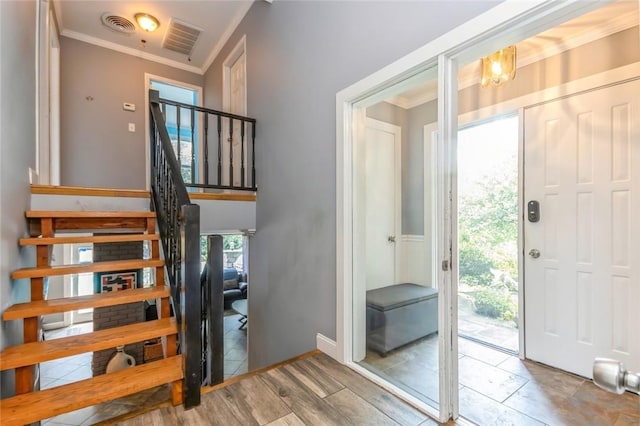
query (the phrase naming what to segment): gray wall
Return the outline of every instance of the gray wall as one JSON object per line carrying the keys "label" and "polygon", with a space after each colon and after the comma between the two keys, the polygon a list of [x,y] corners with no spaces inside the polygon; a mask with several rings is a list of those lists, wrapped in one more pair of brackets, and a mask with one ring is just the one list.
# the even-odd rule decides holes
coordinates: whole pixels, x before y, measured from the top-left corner
{"label": "gray wall", "polygon": [[335,100],[337,92],[489,8],[498,2],[330,2],[283,2],[255,2],[205,76],[205,99],[208,107],[219,108],[221,104],[222,62],[243,34],[247,35],[248,114],[258,119],[256,150],[258,188],[257,213],[257,232],[250,243],[249,342],[249,368],[255,368],[283,360],[316,348],[315,333],[321,333],[332,339],[336,338],[336,283]]}
{"label": "gray wall", "polygon": [[[204,80],[202,76],[61,36],[61,185],[134,189],[144,189],[146,180],[145,163],[145,109],[144,72],[200,86]],[[136,112],[124,111],[121,105],[125,102],[136,103]],[[136,133],[128,133],[128,123],[136,123]],[[87,100],[88,95],[92,97],[92,101]]]}
{"label": "gray wall", "polygon": [[[24,213],[30,206],[30,189],[28,179],[28,167],[35,168],[35,85],[35,34],[34,27],[36,12],[36,1],[0,1],[0,220],[0,299],[2,312],[13,303],[27,301],[30,292],[28,281],[11,282],[10,273],[15,269],[36,263],[33,249],[20,249],[17,243],[19,238],[25,236],[27,231]],[[22,325],[20,321],[3,322],[0,327],[0,350],[22,342]],[[12,371],[3,371],[0,377],[0,396],[3,398],[14,395],[14,376]]]}

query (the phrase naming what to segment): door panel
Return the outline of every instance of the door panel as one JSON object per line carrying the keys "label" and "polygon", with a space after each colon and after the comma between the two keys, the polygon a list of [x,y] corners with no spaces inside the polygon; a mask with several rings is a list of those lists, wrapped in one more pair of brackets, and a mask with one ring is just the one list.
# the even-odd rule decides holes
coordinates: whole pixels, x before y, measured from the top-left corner
{"label": "door panel", "polygon": [[399,212],[396,204],[396,188],[399,184],[396,167],[396,144],[400,145],[400,127],[367,119],[365,157],[365,165],[366,187],[365,191],[366,203],[366,281],[368,290],[388,286],[396,283],[396,244],[395,239],[400,240],[399,232],[396,228]]}
{"label": "door panel", "polygon": [[[640,265],[632,261],[640,257],[640,228],[630,212],[640,209],[640,121],[637,117],[640,110],[640,81],[634,81],[573,96],[526,109],[524,122],[525,168],[524,202],[540,200],[540,222],[525,221],[525,316],[527,357],[590,378],[593,358],[603,356],[618,359],[633,371],[640,369],[640,339],[633,327],[640,319],[635,305],[640,298]],[[540,258],[534,258],[529,254],[532,249],[540,249]]]}

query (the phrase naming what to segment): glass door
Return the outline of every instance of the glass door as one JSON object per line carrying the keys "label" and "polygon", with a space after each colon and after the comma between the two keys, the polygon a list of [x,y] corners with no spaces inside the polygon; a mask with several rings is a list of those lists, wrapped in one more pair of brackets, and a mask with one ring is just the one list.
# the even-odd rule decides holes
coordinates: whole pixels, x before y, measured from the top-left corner
{"label": "glass door", "polygon": [[444,324],[440,299],[442,292],[438,282],[441,277],[437,224],[441,217],[438,213],[438,152],[438,91],[437,72],[435,66],[387,90],[390,94],[359,103],[354,125],[353,172],[353,311],[352,354],[354,362],[420,403],[432,408],[435,416],[441,417],[442,383],[447,379],[442,373],[442,344],[447,333],[442,333]]}

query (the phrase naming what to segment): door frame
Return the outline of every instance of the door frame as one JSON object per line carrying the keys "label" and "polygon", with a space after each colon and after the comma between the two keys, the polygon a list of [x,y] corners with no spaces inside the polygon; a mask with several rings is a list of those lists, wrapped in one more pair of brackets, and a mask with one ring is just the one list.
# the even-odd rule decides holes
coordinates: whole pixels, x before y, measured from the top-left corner
{"label": "door frame", "polygon": [[[336,336],[335,351],[331,350],[338,360],[397,395],[424,410],[441,421],[458,417],[457,339],[451,337],[457,334],[457,285],[454,255],[457,251],[455,230],[457,213],[456,195],[449,190],[456,187],[455,171],[457,120],[457,63],[470,61],[600,7],[611,2],[547,1],[540,3],[507,0],[369,76],[338,92],[336,96]],[[411,77],[435,65],[438,61],[438,130],[442,140],[438,158],[444,168],[437,173],[443,184],[438,185],[439,197],[444,203],[438,210],[439,251],[437,263],[448,262],[447,271],[439,271],[440,294],[439,311],[441,367],[440,372],[440,410],[436,410],[352,362],[353,284],[353,189],[354,134],[359,124],[357,118],[358,103],[363,100],[381,99],[401,92]]]}
{"label": "door frame", "polygon": [[35,108],[36,118],[35,122],[36,140],[35,172],[32,177],[32,183],[51,185],[60,185],[60,56],[60,48],[58,31],[53,8],[48,0],[38,0],[36,11],[37,18],[36,30],[36,78],[35,83],[36,91]]}
{"label": "door frame", "polygon": [[[144,91],[145,102],[144,106],[145,114],[145,142],[145,149],[146,189],[150,190],[151,186],[150,179],[150,145],[148,142],[150,139],[150,122],[149,99],[149,92],[151,85],[151,80],[155,80],[170,85],[181,87],[187,89],[196,91],[198,98],[196,106],[203,107],[203,87],[165,77],[152,74],[145,72],[144,76],[145,80]],[[198,162],[198,175],[202,176],[204,172],[204,161],[200,161],[204,158],[203,135],[204,127],[201,119],[199,120],[198,127],[198,155],[200,160]]]}

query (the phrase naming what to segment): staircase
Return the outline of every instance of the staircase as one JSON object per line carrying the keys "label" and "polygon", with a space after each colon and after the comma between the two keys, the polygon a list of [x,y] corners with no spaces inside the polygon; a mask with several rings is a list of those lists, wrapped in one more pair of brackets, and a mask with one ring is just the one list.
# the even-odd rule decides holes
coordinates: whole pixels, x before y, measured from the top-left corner
{"label": "staircase", "polygon": [[[168,383],[172,384],[172,400],[175,405],[182,403],[183,356],[177,354],[177,340],[178,328],[174,318],[170,316],[170,289],[165,284],[164,261],[160,258],[159,237],[156,233],[156,213],[145,212],[27,211],[26,216],[33,237],[20,239],[20,246],[36,246],[36,266],[17,270],[12,273],[12,280],[30,279],[31,301],[10,306],[3,314],[3,321],[23,321],[24,344],[6,348],[0,355],[0,371],[15,369],[16,396],[0,400],[0,418],[3,425],[18,425],[27,424],[100,403]],[[159,337],[163,340],[164,358],[116,372],[41,391],[34,390],[38,364],[44,362],[79,354],[113,348]],[[144,322],[46,341],[41,340],[41,319],[43,315],[145,301],[156,299],[159,313],[157,320]],[[47,277],[92,272],[135,270],[148,267],[155,268],[155,287],[101,293],[92,295],[49,300],[44,298],[44,282]],[[138,259],[98,262],[83,264],[51,266],[51,246],[57,244],[130,242],[133,241],[150,241],[151,258],[146,260]],[[104,234],[97,236],[56,236],[56,234],[74,232]]]}

